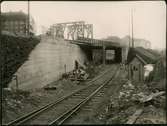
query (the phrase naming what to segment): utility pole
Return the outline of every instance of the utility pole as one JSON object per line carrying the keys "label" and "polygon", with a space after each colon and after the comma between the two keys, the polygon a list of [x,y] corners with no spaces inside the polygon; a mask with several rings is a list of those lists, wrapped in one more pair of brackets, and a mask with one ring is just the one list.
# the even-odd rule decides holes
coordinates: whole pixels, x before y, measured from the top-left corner
{"label": "utility pole", "polygon": [[103,46],[102,44],[103,48],[102,46],[102,54],[103,60],[102,58],[103,62],[102,60],[103,64],[104,65],[105,65],[106,59],[106,52],[105,48],[106,50],[105,44],[106,43],[102,42]]}
{"label": "utility pole", "polygon": [[30,9],[29,0],[28,1],[28,35],[30,35]]}
{"label": "utility pole", "polygon": [[129,49],[131,46],[131,39],[130,41],[131,37],[130,39],[131,34],[130,36],[131,32],[131,29],[130,31],[131,27],[131,11],[129,11],[129,39],[128,37],[129,41]]}
{"label": "utility pole", "polygon": [[134,48],[134,44],[133,33],[133,9],[131,9],[131,19],[132,31],[132,48]]}

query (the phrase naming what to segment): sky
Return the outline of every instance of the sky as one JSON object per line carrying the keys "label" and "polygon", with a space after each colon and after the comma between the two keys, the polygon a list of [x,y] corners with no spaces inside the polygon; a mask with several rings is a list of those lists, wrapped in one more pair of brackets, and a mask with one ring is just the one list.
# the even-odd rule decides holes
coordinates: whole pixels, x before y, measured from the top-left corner
{"label": "sky", "polygon": [[[116,2],[112,1],[104,2],[99,2],[91,1],[93,2],[83,1],[85,2],[77,1],[70,2],[64,1],[65,2],[57,1],[30,1],[30,14],[34,19],[36,24],[37,34],[40,34],[42,31],[42,27],[48,28],[51,25],[57,23],[75,21],[85,21],[86,23],[93,24],[93,30],[94,38],[97,39],[104,38],[108,36],[117,36],[121,38],[127,35],[131,35],[131,21],[130,10],[133,10],[133,34],[135,38],[139,38],[148,40],[151,42],[152,48],[166,48],[166,5],[164,1],[129,1],[124,2],[122,1]],[[1,12],[18,11],[22,11],[26,13],[28,12],[27,5],[28,1],[3,1],[1,7]]]}

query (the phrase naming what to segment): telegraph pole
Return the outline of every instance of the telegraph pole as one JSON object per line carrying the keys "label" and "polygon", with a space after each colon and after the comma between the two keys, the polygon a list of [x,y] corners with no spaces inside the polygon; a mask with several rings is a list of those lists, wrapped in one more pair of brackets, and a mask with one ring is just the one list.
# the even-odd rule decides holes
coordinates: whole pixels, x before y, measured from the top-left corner
{"label": "telegraph pole", "polygon": [[29,0],[28,1],[28,35],[30,35],[30,9]]}
{"label": "telegraph pole", "polygon": [[130,36],[131,32],[131,29],[130,31],[131,27],[131,11],[129,11],[129,39],[128,37],[129,41],[129,49],[131,46],[131,39],[130,41],[131,37],[130,39],[131,35]]}
{"label": "telegraph pole", "polygon": [[131,19],[132,31],[132,48],[134,48],[134,44],[133,33],[133,9],[131,9]]}

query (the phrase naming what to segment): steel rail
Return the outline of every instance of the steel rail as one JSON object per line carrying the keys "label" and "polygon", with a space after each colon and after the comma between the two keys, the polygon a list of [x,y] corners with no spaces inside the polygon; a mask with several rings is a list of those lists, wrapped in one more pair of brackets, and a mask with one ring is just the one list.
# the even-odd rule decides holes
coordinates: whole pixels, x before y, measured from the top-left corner
{"label": "steel rail", "polygon": [[69,110],[64,113],[49,124],[50,125],[56,125],[54,124],[59,125],[60,125],[69,118],[78,110],[86,103],[98,92],[103,88],[110,82],[112,81],[115,76],[116,75],[121,71],[115,71],[115,72],[111,78],[105,81],[103,85],[102,85],[98,88],[92,93],[87,97],[80,102]]}
{"label": "steel rail", "polygon": [[43,106],[38,109],[33,111],[18,118],[17,119],[10,122],[4,125],[17,125],[21,124],[26,121],[27,121],[41,113],[55,105],[66,99],[74,94],[83,90],[91,86],[92,85],[94,85],[93,81],[94,82],[100,78],[113,69],[114,68],[110,68],[110,69],[105,71],[101,74],[95,78],[91,81],[88,82],[89,85],[85,86],[87,87],[80,88],[80,89],[73,92],[62,97],[55,101]]}

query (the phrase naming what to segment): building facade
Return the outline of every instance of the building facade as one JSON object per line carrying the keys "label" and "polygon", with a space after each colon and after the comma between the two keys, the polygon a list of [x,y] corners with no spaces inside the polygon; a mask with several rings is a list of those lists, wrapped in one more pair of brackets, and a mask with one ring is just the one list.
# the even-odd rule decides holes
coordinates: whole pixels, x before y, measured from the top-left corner
{"label": "building facade", "polygon": [[[2,31],[6,31],[12,33],[20,35],[28,35],[28,15],[20,11],[21,12],[9,12],[1,13],[1,29]],[[30,34],[34,34],[34,27],[35,23],[32,17],[31,16],[30,21],[29,30]]]}

